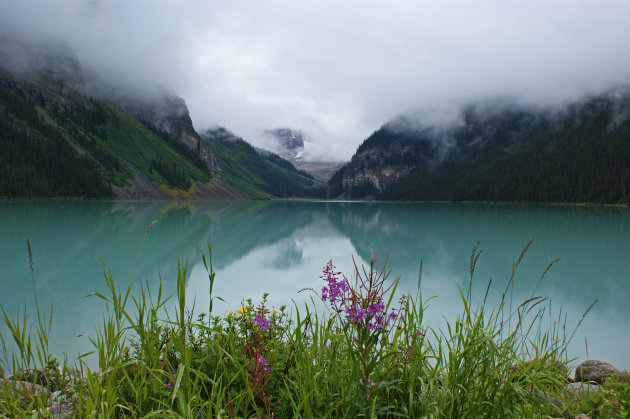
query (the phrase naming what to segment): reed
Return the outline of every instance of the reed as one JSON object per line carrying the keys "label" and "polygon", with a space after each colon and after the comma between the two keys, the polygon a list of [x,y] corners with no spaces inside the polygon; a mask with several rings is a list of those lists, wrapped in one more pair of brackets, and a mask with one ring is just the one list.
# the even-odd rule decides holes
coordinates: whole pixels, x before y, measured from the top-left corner
{"label": "reed", "polygon": [[[313,292],[306,302],[293,302],[291,309],[269,307],[266,293],[257,304],[249,299],[225,314],[213,313],[215,275],[212,264],[210,243],[201,255],[210,283],[210,304],[208,312],[195,315],[195,307],[186,302],[185,287],[189,272],[188,261],[178,258],[177,293],[166,298],[161,285],[152,290],[145,283],[133,294],[131,283],[121,289],[105,266],[105,292],[90,295],[106,304],[103,319],[88,336],[94,349],[72,361],[55,357],[47,348],[52,328],[52,307],[48,316],[41,315],[37,304],[37,320],[31,325],[24,312],[15,317],[2,313],[11,335],[2,337],[2,367],[11,377],[3,377],[0,395],[0,415],[15,417],[27,416],[56,417],[62,410],[76,417],[181,417],[185,418],[286,417],[503,417],[556,416],[567,410],[576,413],[628,413],[628,384],[612,383],[608,393],[576,401],[564,396],[564,370],[569,363],[566,352],[566,317],[551,318],[550,301],[535,295],[515,305],[510,294],[516,270],[531,244],[520,254],[498,304],[488,304],[488,284],[483,300],[475,306],[471,291],[480,251],[477,244],[471,253],[468,290],[460,290],[461,311],[455,319],[439,330],[423,322],[429,299],[423,300],[421,292],[422,263],[420,263],[416,295],[397,295],[398,279],[390,279],[386,264],[373,256],[368,266],[356,266],[350,279],[337,272],[331,262],[324,267],[321,293]],[[90,355],[97,359],[98,368],[91,370],[86,360]],[[540,395],[548,395],[562,401],[558,407]],[[9,340],[18,348],[11,353],[6,349]],[[33,391],[35,383],[41,383],[42,391]],[[34,259],[28,242],[29,262]],[[37,301],[33,273],[33,292]]]}

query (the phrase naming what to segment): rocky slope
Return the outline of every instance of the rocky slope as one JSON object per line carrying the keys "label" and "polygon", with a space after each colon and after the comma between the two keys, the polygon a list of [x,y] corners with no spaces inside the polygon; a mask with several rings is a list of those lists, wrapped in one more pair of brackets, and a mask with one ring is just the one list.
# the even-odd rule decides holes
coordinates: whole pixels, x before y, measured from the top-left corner
{"label": "rocky slope", "polygon": [[332,176],[328,189],[329,197],[370,198],[393,200],[514,201],[525,202],[630,202],[630,117],[630,88],[619,88],[601,95],[587,98],[558,109],[533,109],[507,102],[479,103],[462,108],[458,116],[447,123],[432,123],[405,116],[388,123],[365,140],[348,164]]}
{"label": "rocky slope", "polygon": [[164,92],[157,94],[130,96],[125,94],[122,90],[115,87],[101,84],[90,84],[89,91],[96,95],[105,97],[121,107],[141,121],[153,127],[160,132],[164,132],[178,140],[196,153],[204,162],[212,175],[216,174],[216,156],[195,130],[184,99],[172,93]]}
{"label": "rocky slope", "polygon": [[203,139],[216,152],[218,164],[217,177],[224,180],[252,198],[265,199],[272,197],[297,197],[314,196],[321,193],[321,190],[314,190],[315,182],[312,176],[305,172],[299,170],[289,161],[275,154],[265,150],[255,148],[238,136],[221,127],[208,130],[203,133]]}
{"label": "rocky slope", "polygon": [[35,45],[3,36],[0,45],[0,142],[4,151],[0,163],[0,197],[38,196],[111,197],[126,199],[200,198],[205,199],[246,199],[244,195],[225,182],[211,178],[216,169],[215,155],[194,130],[185,102],[181,98],[165,95],[154,101],[129,99],[124,105],[135,113],[135,117],[106,99],[89,95],[80,62],[69,48],[57,45]]}
{"label": "rocky slope", "polygon": [[277,142],[277,148],[272,148],[282,157],[292,162],[301,160],[303,159],[304,143],[303,135],[300,131],[287,128],[279,128],[265,131],[265,135]]}
{"label": "rocky slope", "polygon": [[299,170],[309,173],[316,181],[319,187],[325,185],[336,171],[340,169],[343,163],[336,161],[325,161],[312,158],[305,150],[305,146],[304,135],[301,131],[288,128],[276,128],[278,129],[268,130],[265,133],[268,138],[272,139],[272,150],[276,151],[279,156],[289,161]]}

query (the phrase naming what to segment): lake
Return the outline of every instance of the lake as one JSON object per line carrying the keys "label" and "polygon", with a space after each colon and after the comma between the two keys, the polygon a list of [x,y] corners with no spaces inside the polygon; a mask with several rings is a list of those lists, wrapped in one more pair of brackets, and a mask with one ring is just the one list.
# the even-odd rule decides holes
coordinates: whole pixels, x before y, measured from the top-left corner
{"label": "lake", "polygon": [[[569,345],[569,357],[599,359],[613,363],[617,368],[630,369],[630,228],[630,210],[624,207],[425,203],[293,202],[131,202],[50,200],[42,201],[0,201],[0,278],[2,285],[0,304],[11,317],[25,308],[33,320],[34,302],[26,239],[32,246],[35,283],[41,307],[54,307],[52,350],[73,357],[92,348],[86,337],[77,337],[80,333],[91,334],[104,312],[104,303],[94,297],[84,298],[93,291],[105,292],[104,267],[122,288],[132,280],[156,289],[161,278],[166,293],[175,292],[178,256],[188,261],[190,275],[186,289],[189,304],[195,303],[196,312],[207,311],[209,296],[208,280],[199,252],[211,241],[216,279],[214,293],[226,301],[215,301],[214,314],[223,314],[238,307],[246,297],[259,301],[265,292],[270,293],[269,301],[277,307],[319,298],[303,288],[322,289],[321,270],[330,259],[348,277],[352,276],[353,256],[358,263],[368,263],[372,251],[388,261],[392,279],[400,275],[399,292],[417,293],[419,263],[423,263],[421,289],[423,297],[433,296],[425,315],[425,324],[438,329],[462,310],[458,287],[466,289],[469,282],[469,260],[476,241],[482,250],[473,281],[473,302],[480,303],[489,280],[493,279],[488,304],[496,303],[511,274],[512,264],[532,237],[533,242],[516,273],[511,297],[516,305],[533,294],[550,298],[544,303],[554,318],[566,319],[568,336],[595,298],[599,302],[590,310]],[[551,261],[560,257],[537,287],[537,282]],[[10,339],[5,324],[0,329],[5,340]],[[146,231],[151,222],[157,221],[147,236]]]}

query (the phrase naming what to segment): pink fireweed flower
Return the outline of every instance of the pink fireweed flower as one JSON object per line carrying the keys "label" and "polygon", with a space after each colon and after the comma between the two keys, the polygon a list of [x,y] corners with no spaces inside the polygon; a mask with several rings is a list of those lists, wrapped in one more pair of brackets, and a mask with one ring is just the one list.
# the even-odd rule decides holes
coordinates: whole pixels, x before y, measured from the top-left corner
{"label": "pink fireweed flower", "polygon": [[370,317],[374,317],[379,315],[385,310],[385,306],[379,300],[379,303],[375,303],[371,304],[368,308],[368,316]]}
{"label": "pink fireweed flower", "polygon": [[392,307],[392,310],[388,316],[389,319],[393,321],[395,321],[398,316],[394,309]]}
{"label": "pink fireweed flower", "polygon": [[259,315],[254,317],[253,322],[257,325],[260,330],[266,330],[268,329],[270,325],[269,320],[264,317],[263,315]]}
{"label": "pink fireweed flower", "polygon": [[257,362],[256,369],[259,369],[265,372],[272,372],[272,369],[267,366],[267,361],[263,356],[259,356],[256,360]]}
{"label": "pink fireweed flower", "polygon": [[[173,387],[174,382],[178,381],[177,380],[177,375],[173,374],[171,379],[170,377],[168,384],[167,382],[167,387],[170,389],[174,388]],[[182,385],[181,382],[179,386],[181,389]]]}
{"label": "pink fireweed flower", "polygon": [[345,278],[341,279],[337,279],[340,272],[335,272],[331,261],[329,261],[323,270],[323,275],[321,276],[328,284],[322,288],[322,301],[328,301],[332,304],[339,302],[343,305],[345,302],[349,288]]}

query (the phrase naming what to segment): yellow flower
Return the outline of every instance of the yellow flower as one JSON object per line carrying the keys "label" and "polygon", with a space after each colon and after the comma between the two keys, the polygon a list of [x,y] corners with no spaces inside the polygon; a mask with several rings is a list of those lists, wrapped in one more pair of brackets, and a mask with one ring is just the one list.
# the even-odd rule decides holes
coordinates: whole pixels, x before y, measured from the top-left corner
{"label": "yellow flower", "polygon": [[245,318],[248,322],[249,320],[249,316],[246,316]]}
{"label": "yellow flower", "polygon": [[238,310],[240,314],[243,314],[244,313],[243,308],[239,308]]}
{"label": "yellow flower", "polygon": [[277,315],[278,314],[278,310],[276,310],[278,309],[274,310],[274,315]]}
{"label": "yellow flower", "polygon": [[233,312],[231,311],[230,310],[227,314],[228,317],[232,316]]}
{"label": "yellow flower", "polygon": [[249,309],[249,306],[245,306],[244,309],[245,313],[247,313]]}

